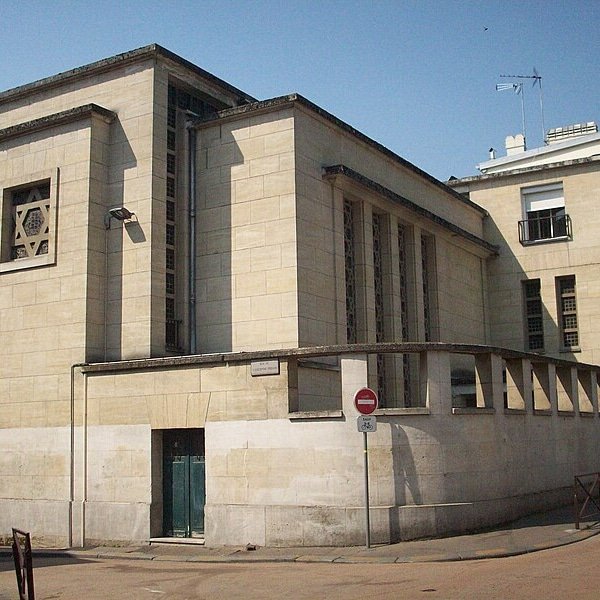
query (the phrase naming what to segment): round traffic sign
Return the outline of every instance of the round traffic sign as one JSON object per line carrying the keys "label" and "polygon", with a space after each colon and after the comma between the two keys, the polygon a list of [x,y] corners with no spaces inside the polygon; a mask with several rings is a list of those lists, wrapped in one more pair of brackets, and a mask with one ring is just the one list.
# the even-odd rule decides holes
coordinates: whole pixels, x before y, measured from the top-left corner
{"label": "round traffic sign", "polygon": [[365,387],[358,390],[354,396],[354,403],[356,408],[359,413],[366,415],[370,414],[376,410],[378,405],[378,398],[376,392],[369,388]]}

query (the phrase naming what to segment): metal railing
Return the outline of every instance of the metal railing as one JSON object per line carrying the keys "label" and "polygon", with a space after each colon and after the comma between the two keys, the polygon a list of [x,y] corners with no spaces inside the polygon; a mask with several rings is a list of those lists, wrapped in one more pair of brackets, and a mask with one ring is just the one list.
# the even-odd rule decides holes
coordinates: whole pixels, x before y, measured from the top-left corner
{"label": "metal railing", "polygon": [[[600,516],[600,472],[583,474],[574,476],[574,507],[575,525],[576,529],[580,529],[580,523],[582,518],[596,515]],[[591,503],[596,508],[596,512],[586,513],[586,512]]]}
{"label": "metal railing", "polygon": [[572,239],[572,233],[571,220],[568,214],[540,217],[536,217],[523,220],[518,222],[519,234],[519,240],[521,244],[526,244],[557,239]]}
{"label": "metal railing", "polygon": [[19,597],[20,600],[35,600],[33,574],[32,555],[30,533],[12,528],[13,543],[12,548],[16,574]]}

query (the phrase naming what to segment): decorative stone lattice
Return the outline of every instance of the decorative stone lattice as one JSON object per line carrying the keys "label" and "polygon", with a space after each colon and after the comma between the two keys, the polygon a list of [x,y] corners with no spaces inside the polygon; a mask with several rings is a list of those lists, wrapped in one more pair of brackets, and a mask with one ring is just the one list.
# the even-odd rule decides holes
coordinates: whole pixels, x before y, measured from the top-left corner
{"label": "decorative stone lattice", "polygon": [[[400,296],[401,318],[402,341],[406,343],[409,339],[408,316],[408,268],[407,245],[407,237],[405,225],[398,224],[398,242],[399,264]],[[404,395],[404,406],[411,406],[411,400],[410,387],[411,389],[409,354],[403,354],[403,363]]]}
{"label": "decorative stone lattice", "polygon": [[344,239],[345,261],[346,312],[347,343],[356,343],[357,339],[356,306],[356,283],[355,274],[354,227],[353,208],[350,201],[344,200]]}
{"label": "decorative stone lattice", "polygon": [[[382,219],[380,214],[374,213],[372,222],[373,234],[373,255],[374,277],[375,306],[376,328],[376,342],[380,343],[385,341],[385,327],[383,279]],[[382,406],[386,405],[387,398],[385,360],[384,354],[377,354],[377,374],[379,399]]]}
{"label": "decorative stone lattice", "polygon": [[423,311],[424,327],[425,341],[431,341],[431,325],[430,302],[429,275],[429,262],[427,240],[423,235],[421,239],[422,275],[423,289]]}
{"label": "decorative stone lattice", "polygon": [[12,192],[13,216],[14,238],[12,246],[12,259],[32,258],[38,256],[48,254],[49,247],[50,209],[50,186],[46,184],[19,190]]}

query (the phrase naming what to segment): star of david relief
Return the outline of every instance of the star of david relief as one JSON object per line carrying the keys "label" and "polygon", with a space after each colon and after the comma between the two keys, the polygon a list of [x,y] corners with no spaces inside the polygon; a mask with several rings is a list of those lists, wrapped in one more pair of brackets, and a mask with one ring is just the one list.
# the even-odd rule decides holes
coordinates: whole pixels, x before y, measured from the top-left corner
{"label": "star of david relief", "polygon": [[13,253],[13,258],[30,258],[48,253],[49,226],[50,222],[49,216],[50,202],[48,198],[42,198],[43,195],[38,187],[29,188],[26,199],[19,193],[18,204],[13,207],[14,234]]}

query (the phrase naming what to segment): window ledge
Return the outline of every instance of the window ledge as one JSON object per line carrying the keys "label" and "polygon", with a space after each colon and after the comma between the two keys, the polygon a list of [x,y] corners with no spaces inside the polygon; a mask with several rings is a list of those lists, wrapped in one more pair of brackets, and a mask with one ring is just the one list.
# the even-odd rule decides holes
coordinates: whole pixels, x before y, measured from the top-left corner
{"label": "window ledge", "polygon": [[492,407],[452,407],[452,415],[491,415],[495,414],[496,410]]}
{"label": "window ledge", "polygon": [[373,416],[403,416],[426,415],[430,414],[429,408],[425,407],[396,407],[392,408],[382,408],[374,411]]}
{"label": "window ledge", "polygon": [[526,409],[514,408],[505,408],[504,411],[504,415],[524,415],[528,414]]}
{"label": "window ledge", "polygon": [[595,413],[593,412],[580,412],[579,415],[583,418],[593,418],[595,417]]}
{"label": "window ledge", "polygon": [[558,416],[561,417],[575,417],[575,412],[570,410],[568,411],[563,410],[559,410],[558,412]]}
{"label": "window ledge", "polygon": [[580,346],[572,346],[574,347],[566,348],[561,348],[559,352],[562,353],[579,353],[582,351],[581,350]]}
{"label": "window ledge", "polygon": [[539,239],[537,240],[524,240],[520,242],[522,246],[533,246],[552,243],[563,242],[568,241],[572,241],[572,236],[559,236],[559,237]]}
{"label": "window ledge", "polygon": [[293,412],[288,414],[288,418],[291,420],[304,420],[327,419],[340,419],[344,416],[342,410],[331,410],[329,411],[303,411]]}
{"label": "window ledge", "polygon": [[552,410],[548,409],[534,409],[533,414],[536,416],[552,416]]}
{"label": "window ledge", "polygon": [[37,257],[17,259],[0,263],[0,273],[10,272],[51,265],[55,264],[54,256],[48,255],[43,255]]}

